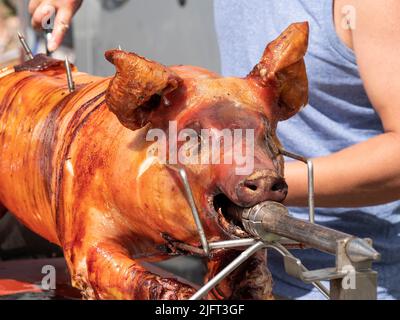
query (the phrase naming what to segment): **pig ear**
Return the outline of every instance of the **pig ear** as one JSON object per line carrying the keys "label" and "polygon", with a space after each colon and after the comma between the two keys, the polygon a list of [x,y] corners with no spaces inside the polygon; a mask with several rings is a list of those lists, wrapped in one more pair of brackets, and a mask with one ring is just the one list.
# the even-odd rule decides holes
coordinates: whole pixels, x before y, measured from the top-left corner
{"label": "pig ear", "polygon": [[308,98],[308,83],[304,59],[308,44],[309,27],[307,22],[302,23],[296,23],[291,25],[276,39],[267,45],[261,60],[247,77],[257,80],[262,86],[269,87],[273,87],[276,89],[277,103],[277,108],[276,113],[278,120],[286,120],[298,112],[301,108],[307,104]]}
{"label": "pig ear", "polygon": [[118,118],[121,123],[126,127],[133,130],[139,129],[151,121],[151,115],[160,104],[162,96],[175,90],[180,84],[182,80],[173,72],[165,66],[153,61],[148,60],[133,53],[129,53],[119,50],[110,50],[105,53],[106,59],[116,66],[116,74],[110,83],[106,93],[106,102],[108,107]]}

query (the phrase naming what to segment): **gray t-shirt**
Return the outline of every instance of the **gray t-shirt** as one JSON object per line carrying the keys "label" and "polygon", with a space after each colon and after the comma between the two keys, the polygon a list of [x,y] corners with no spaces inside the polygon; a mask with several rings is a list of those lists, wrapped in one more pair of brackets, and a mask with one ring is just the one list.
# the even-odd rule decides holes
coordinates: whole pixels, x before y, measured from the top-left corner
{"label": "gray t-shirt", "polygon": [[[274,39],[292,22],[308,21],[310,25],[310,38],[309,49],[305,59],[308,73],[310,94],[309,105],[293,118],[279,124],[278,135],[285,148],[290,151],[309,157],[324,156],[383,133],[382,124],[367,96],[361,80],[353,51],[346,47],[337,36],[333,21],[333,0],[215,0],[215,20],[221,55],[223,76],[245,76],[259,60],[267,43]],[[361,237],[369,237],[373,239],[375,248],[382,254],[382,261],[373,266],[379,273],[379,286],[378,298],[383,299],[400,299],[400,201],[384,205],[361,208],[343,208],[331,209],[317,208],[316,213],[316,222]],[[279,295],[294,298],[318,299],[323,297],[313,287],[304,284],[286,275],[280,258],[273,254],[269,254],[269,265],[274,277],[274,292]],[[335,266],[333,257],[312,250],[301,252],[293,252],[311,269]],[[291,208],[291,212],[297,217],[307,219],[308,213],[307,208]],[[364,159],[355,159],[361,166],[368,162],[368,156]],[[376,150],[370,150],[372,155]]]}

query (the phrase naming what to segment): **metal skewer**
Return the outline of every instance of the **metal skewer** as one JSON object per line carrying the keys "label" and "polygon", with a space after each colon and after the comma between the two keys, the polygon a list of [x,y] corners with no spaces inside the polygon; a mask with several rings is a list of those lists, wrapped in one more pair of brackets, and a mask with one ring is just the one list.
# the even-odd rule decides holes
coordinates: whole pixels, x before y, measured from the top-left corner
{"label": "metal skewer", "polygon": [[201,221],[194,199],[193,195],[187,176],[186,172],[183,168],[179,168],[169,164],[167,164],[167,166],[177,172],[178,172],[179,175],[183,184],[186,194],[195,222],[200,238],[201,243],[204,251],[207,256],[209,253],[209,247],[207,239]]}
{"label": "metal skewer", "polygon": [[70,63],[68,57],[66,57],[65,61],[65,65],[67,76],[68,88],[70,93],[72,93],[75,89],[75,85],[73,80],[71,68]]}
{"label": "metal skewer", "polygon": [[[290,257],[295,258],[283,245],[277,242],[272,242],[274,243],[269,244],[265,247],[270,248],[271,248],[275,250],[279,253],[284,257]],[[329,300],[330,299],[329,290],[319,281],[315,281],[310,283],[319,290],[322,295],[327,299]],[[301,262],[299,266],[303,272],[307,272],[309,271]]]}
{"label": "metal skewer", "polygon": [[34,58],[34,57],[30,48],[26,41],[25,37],[19,32],[18,33],[18,37],[21,44],[26,55],[29,59],[30,60]]}
{"label": "metal skewer", "polygon": [[44,37],[45,39],[45,44],[46,54],[47,56],[51,56],[51,53],[48,48],[48,44],[52,35],[52,29],[47,29],[46,28]]}
{"label": "metal skewer", "polygon": [[207,295],[210,290],[211,290],[232,272],[259,250],[265,247],[267,245],[263,242],[259,241],[254,244],[248,248],[244,251],[235,259],[227,266],[215,276],[193,295],[189,300],[197,300],[201,299]]}

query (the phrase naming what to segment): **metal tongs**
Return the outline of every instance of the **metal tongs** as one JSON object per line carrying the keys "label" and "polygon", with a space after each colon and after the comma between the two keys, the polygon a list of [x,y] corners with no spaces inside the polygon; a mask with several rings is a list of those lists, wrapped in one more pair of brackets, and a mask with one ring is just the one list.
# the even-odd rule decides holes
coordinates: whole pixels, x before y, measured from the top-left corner
{"label": "metal tongs", "polygon": [[[189,300],[198,300],[203,298],[226,277],[259,250],[271,247],[283,256],[285,271],[290,275],[306,283],[310,283],[316,287],[326,299],[377,299],[377,273],[371,269],[372,262],[380,259],[380,254],[374,250],[370,239],[360,239],[344,233],[315,224],[314,191],[314,173],[312,160],[284,150],[280,148],[279,153],[284,156],[306,163],[308,171],[308,195],[309,221],[302,220],[291,217],[286,207],[279,203],[266,201],[251,208],[244,209],[242,216],[243,225],[246,231],[254,237],[252,238],[214,242],[208,243],[199,215],[185,169],[169,164],[167,166],[177,172],[183,184],[188,201],[196,224],[204,254],[209,257],[211,251],[217,249],[239,248],[248,247],[241,254],[211,279],[192,296]],[[295,249],[314,248],[332,254],[336,256],[336,267],[310,271],[287,248]],[[351,276],[355,283],[355,287],[343,285],[343,280]],[[330,281],[330,289],[328,289],[320,282],[324,280]]]}

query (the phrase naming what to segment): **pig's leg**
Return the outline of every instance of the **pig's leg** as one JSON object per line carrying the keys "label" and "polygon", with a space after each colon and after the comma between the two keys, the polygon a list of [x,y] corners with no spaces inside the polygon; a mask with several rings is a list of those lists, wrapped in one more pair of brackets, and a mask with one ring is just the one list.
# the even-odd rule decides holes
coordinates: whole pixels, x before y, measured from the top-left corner
{"label": "pig's leg", "polygon": [[[266,255],[265,251],[259,251],[250,258],[212,290],[211,294],[218,299],[239,299],[262,300],[269,300],[273,299],[272,292],[272,277],[266,266]],[[229,251],[229,253],[225,253],[220,259],[212,260],[208,263],[208,272],[206,276],[206,282],[214,276],[233,260],[240,253],[233,251]]]}
{"label": "pig's leg", "polygon": [[94,298],[101,299],[137,299],[141,300],[154,299],[188,299],[196,290],[174,279],[163,278],[147,271],[136,261],[130,258],[128,252],[120,245],[113,243],[100,243],[90,249],[87,255],[87,275],[90,286],[93,291]]}

